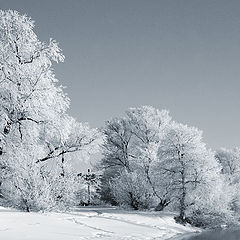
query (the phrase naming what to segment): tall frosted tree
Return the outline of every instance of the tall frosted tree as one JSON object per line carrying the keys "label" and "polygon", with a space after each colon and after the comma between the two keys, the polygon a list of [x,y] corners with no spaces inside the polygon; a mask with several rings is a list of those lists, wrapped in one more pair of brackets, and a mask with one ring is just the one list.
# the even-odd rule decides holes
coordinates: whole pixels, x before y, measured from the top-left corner
{"label": "tall frosted tree", "polygon": [[[1,174],[5,194],[11,195],[11,192],[16,191],[16,196],[19,201],[24,202],[28,210],[30,205],[34,207],[34,199],[37,201],[38,194],[32,196],[30,191],[27,190],[29,186],[36,191],[41,188],[36,187],[37,181],[43,181],[42,187],[48,184],[48,187],[42,188],[50,191],[53,198],[62,199],[64,195],[57,193],[54,197],[54,184],[61,183],[56,189],[71,187],[73,180],[73,174],[67,174],[66,159],[73,158],[83,160],[88,155],[98,150],[98,147],[101,142],[101,137],[99,133],[96,129],[90,129],[88,125],[76,122],[76,120],[66,114],[70,102],[55,76],[52,66],[53,63],[63,62],[64,56],[56,41],[51,38],[48,43],[40,41],[34,31],[34,23],[30,18],[15,11],[8,11],[0,11],[0,152]],[[46,165],[51,162],[55,164],[56,171],[48,172]],[[56,181],[60,174],[64,181]],[[69,184],[65,184],[67,176],[69,177]],[[38,203],[35,207],[39,209]]]}
{"label": "tall frosted tree", "polygon": [[[205,144],[202,140],[202,132],[196,128],[174,122],[170,125],[167,133],[159,146],[158,155],[158,159],[156,163],[156,171],[160,178],[163,179],[162,184],[167,184],[172,197],[175,201],[175,205],[179,210],[179,220],[184,222],[187,216],[191,216],[196,209],[201,218],[206,212],[211,213],[221,213],[221,208],[224,211],[229,209],[230,198],[224,194],[224,190],[223,180],[220,174],[220,166],[216,160],[212,151],[206,148]],[[218,188],[218,192],[214,190]]]}
{"label": "tall frosted tree", "polygon": [[[143,106],[136,108],[131,108],[126,111],[126,116],[113,119],[107,122],[103,131],[106,137],[103,147],[103,154],[102,165],[104,169],[103,175],[104,177],[103,195],[105,197],[111,193],[112,186],[116,195],[115,199],[120,199],[119,194],[116,189],[122,189],[121,194],[127,194],[121,199],[130,199],[126,201],[131,203],[132,207],[136,209],[139,206],[148,206],[145,204],[146,200],[142,198],[142,203],[136,201],[141,194],[140,190],[145,191],[145,196],[148,200],[150,206],[151,204],[151,198],[156,197],[162,204],[163,208],[167,203],[164,196],[156,191],[154,179],[152,176],[152,165],[156,157],[156,146],[158,145],[165,133],[166,128],[171,119],[167,111],[163,110],[161,111],[150,106]],[[131,183],[135,182],[135,184],[140,181],[139,179],[145,183],[132,190],[135,186],[129,187]],[[114,185],[108,182],[114,180]],[[124,184],[124,181],[128,182],[130,184]],[[117,177],[118,181],[113,179]],[[139,189],[140,192],[135,191]],[[119,185],[123,184],[122,187]],[[144,185],[145,190],[143,188]]]}
{"label": "tall frosted tree", "polygon": [[216,151],[215,156],[221,166],[221,172],[223,176],[224,178],[225,176],[225,184],[229,184],[229,188],[230,188],[233,195],[233,199],[232,204],[233,209],[239,214],[240,210],[240,197],[239,190],[238,190],[240,186],[240,149],[238,146],[237,148],[229,149],[222,148]]}
{"label": "tall frosted tree", "polygon": [[161,190],[158,188],[159,184],[158,185],[159,179],[155,178],[153,166],[157,156],[157,152],[158,146],[161,142],[166,133],[167,128],[171,121],[171,117],[169,116],[169,112],[165,110],[161,110],[154,108],[150,106],[144,106],[137,108],[131,108],[126,112],[130,126],[131,126],[131,131],[134,137],[132,143],[132,157],[135,163],[135,167],[138,171],[138,174],[142,175],[142,181],[146,182],[146,187],[153,197],[157,203],[156,210],[161,210],[167,206],[170,202],[170,199],[168,195],[167,189],[160,188]]}

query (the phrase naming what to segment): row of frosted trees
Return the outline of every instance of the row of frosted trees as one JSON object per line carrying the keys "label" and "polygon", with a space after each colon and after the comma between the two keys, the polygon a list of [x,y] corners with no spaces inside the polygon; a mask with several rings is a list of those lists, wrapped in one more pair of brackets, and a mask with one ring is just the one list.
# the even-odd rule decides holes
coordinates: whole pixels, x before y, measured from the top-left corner
{"label": "row of frosted trees", "polygon": [[[64,57],[56,41],[51,39],[48,43],[40,42],[34,32],[34,22],[26,16],[21,16],[17,11],[0,11],[0,196],[1,204],[17,207],[28,211],[60,209],[65,209],[81,202],[92,201],[89,197],[100,196],[102,201],[134,209],[154,209],[160,211],[167,208],[178,212],[177,220],[181,222],[189,222],[199,225],[203,225],[233,221],[239,212],[240,198],[237,190],[239,185],[240,153],[239,149],[231,150],[222,150],[215,152],[207,148],[202,139],[202,132],[197,129],[173,121],[166,110],[160,110],[147,106],[129,109],[123,117],[115,118],[107,122],[101,130],[91,128],[86,124],[80,123],[66,113],[70,101],[55,77],[52,66],[54,62],[62,62]],[[96,153],[101,156],[97,162],[97,168],[101,173],[101,185],[97,175],[80,174],[72,164],[77,161],[89,161],[90,156]],[[94,195],[97,188],[99,195]],[[90,188],[91,183],[96,186]]]}
{"label": "row of frosted trees", "polygon": [[[229,153],[224,149],[216,153],[206,147],[205,143],[202,140],[202,132],[196,128],[181,124],[172,120],[167,111],[163,110],[161,111],[152,107],[146,106],[136,108],[130,108],[123,117],[113,119],[107,122],[104,129],[105,139],[103,146],[103,157],[101,163],[103,169],[102,186],[102,199],[111,203],[130,207],[134,209],[146,209],[155,208],[155,210],[162,210],[166,207],[179,212],[177,220],[181,222],[189,222],[199,225],[213,224],[233,220],[235,213],[237,213],[239,208],[239,194],[237,190],[240,174],[240,151],[237,149]],[[235,156],[234,160],[229,156],[234,152]]]}

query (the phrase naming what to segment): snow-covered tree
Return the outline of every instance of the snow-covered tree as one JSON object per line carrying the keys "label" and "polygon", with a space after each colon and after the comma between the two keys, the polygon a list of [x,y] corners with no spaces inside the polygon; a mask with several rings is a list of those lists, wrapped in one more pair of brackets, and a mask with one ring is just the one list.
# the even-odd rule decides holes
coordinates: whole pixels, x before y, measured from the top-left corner
{"label": "snow-covered tree", "polygon": [[110,181],[121,173],[122,170],[130,171],[130,156],[129,154],[130,142],[132,135],[127,120],[124,118],[115,118],[106,122],[105,126],[102,131],[105,137],[103,147],[102,154],[103,156],[99,167],[103,170],[101,181],[101,199],[105,201],[111,202],[112,204],[116,203],[114,199],[113,193],[111,190],[111,186]]}
{"label": "snow-covered tree", "polygon": [[92,173],[90,169],[88,169],[87,173],[78,173],[78,177],[79,187],[77,191],[78,203],[80,205],[84,205],[84,206],[92,204],[96,204],[100,202],[99,200],[100,200],[99,192],[101,187],[101,176],[100,172],[95,171],[93,172]]}
{"label": "snow-covered tree", "polygon": [[233,198],[232,204],[232,208],[239,214],[240,210],[240,195],[238,190],[240,186],[240,148],[227,149],[223,148],[216,151],[215,156],[221,166],[221,172],[222,174],[225,179],[225,184],[228,185],[232,192]]}
{"label": "snow-covered tree", "polygon": [[221,165],[222,169],[222,173],[228,176],[229,180],[232,184],[240,182],[240,148],[228,149],[223,148],[218,150],[217,150],[215,155],[217,159]]}
{"label": "snow-covered tree", "polygon": [[[229,199],[224,197],[223,188],[223,182],[220,175],[220,166],[216,160],[212,151],[206,148],[206,146],[202,140],[202,132],[196,128],[173,122],[169,128],[167,133],[159,146],[158,155],[158,160],[156,163],[156,168],[157,174],[159,174],[161,179],[164,178],[163,184],[167,183],[167,184],[171,183],[169,191],[171,192],[172,196],[175,200],[175,204],[179,210],[179,220],[184,222],[188,214],[196,208],[200,211],[203,209],[210,209],[209,206],[211,206],[211,210],[216,214],[220,208],[227,210],[229,205]],[[214,189],[218,188],[218,193],[213,195]]]}
{"label": "snow-covered tree", "polygon": [[106,137],[105,140],[103,154],[104,157],[102,163],[103,164],[105,168],[124,168],[130,171],[130,156],[129,154],[130,142],[132,135],[130,127],[127,121],[127,119],[123,118],[115,118],[110,121],[106,122],[106,125],[103,131]]}
{"label": "snow-covered tree", "polygon": [[[167,203],[162,193],[158,194],[155,188],[155,183],[152,177],[152,165],[157,155],[157,147],[165,133],[166,127],[170,123],[171,119],[167,111],[163,110],[161,111],[150,106],[144,106],[136,108],[131,108],[126,112],[126,116],[114,119],[107,122],[104,131],[105,136],[106,136],[104,145],[103,154],[102,165],[104,169],[103,178],[103,184],[102,195],[111,200],[111,190],[112,184],[109,185],[111,179],[118,178],[124,170],[130,173],[134,172],[134,175],[139,174],[139,178],[143,179],[148,185],[149,196],[158,198],[160,203],[162,203],[164,207]],[[127,184],[122,190],[127,190],[126,195],[130,194],[127,188]],[[127,176],[131,179],[131,173]],[[116,197],[113,198],[117,201]]]}
{"label": "snow-covered tree", "polygon": [[[58,85],[58,81],[55,77],[52,66],[53,62],[62,62],[64,57],[56,41],[52,39],[47,43],[39,41],[34,31],[34,23],[30,18],[15,11],[10,10],[6,11],[0,11],[0,148],[1,178],[3,182],[2,187],[9,197],[16,190],[16,199],[25,199],[32,207],[35,200],[35,209],[45,208],[43,207],[37,207],[37,196],[49,196],[49,200],[59,202],[69,202],[65,197],[71,196],[70,192],[75,192],[70,190],[73,185],[74,180],[73,173],[71,169],[71,160],[78,160],[83,161],[87,159],[89,155],[97,151],[102,140],[101,135],[97,129],[92,129],[86,124],[79,123],[74,119],[67,115],[66,111],[69,106],[69,99],[63,91],[62,86]],[[53,195],[53,190],[61,189],[57,196]],[[48,187],[40,188],[39,185],[46,186],[43,184],[49,184]],[[54,169],[51,171],[43,171],[43,169]],[[32,192],[39,190],[38,195]],[[46,191],[43,195],[44,188]]]}
{"label": "snow-covered tree", "polygon": [[166,133],[167,128],[171,121],[168,111],[164,110],[159,110],[154,108],[150,106],[143,106],[138,108],[130,108],[127,112],[128,120],[131,127],[131,132],[133,136],[132,143],[133,148],[132,151],[132,157],[135,163],[135,168],[139,169],[137,172],[143,176],[148,184],[148,189],[152,192],[158,203],[155,210],[161,210],[165,207],[170,203],[170,199],[168,195],[168,188],[159,188],[159,178],[156,178],[153,166],[157,156],[158,147]]}
{"label": "snow-covered tree", "polygon": [[7,134],[15,124],[19,129],[19,135],[21,135],[21,124],[26,121],[31,121],[39,124],[48,121],[54,121],[57,115],[65,111],[69,105],[69,98],[62,92],[62,87],[56,85],[57,81],[54,75],[52,67],[52,62],[64,61],[64,57],[56,41],[51,39],[48,44],[39,41],[33,30],[34,24],[30,18],[18,14],[18,12],[9,10],[9,11],[0,11],[0,70],[1,88],[0,92],[1,102],[1,118],[4,125],[3,134]]}

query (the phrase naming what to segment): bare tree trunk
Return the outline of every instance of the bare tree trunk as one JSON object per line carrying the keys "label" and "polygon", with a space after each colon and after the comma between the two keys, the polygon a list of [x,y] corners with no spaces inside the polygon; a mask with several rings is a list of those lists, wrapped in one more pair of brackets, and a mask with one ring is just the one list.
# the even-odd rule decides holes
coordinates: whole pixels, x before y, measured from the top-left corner
{"label": "bare tree trunk", "polygon": [[30,207],[29,209],[28,203],[26,199],[23,199],[23,201],[25,205],[26,209],[25,208],[26,212],[30,212]]}
{"label": "bare tree trunk", "polygon": [[164,200],[166,199],[162,200],[161,198],[161,200],[155,208],[154,210],[157,211],[161,211],[166,207],[169,205],[170,201]]}
{"label": "bare tree trunk", "polygon": [[182,184],[181,188],[182,192],[180,198],[180,216],[179,214],[180,221],[184,222],[185,220],[186,215],[185,217],[186,206],[185,202],[186,196],[186,192],[185,179],[185,175],[184,166],[181,172],[181,186]]}
{"label": "bare tree trunk", "polygon": [[61,164],[62,162],[61,166],[62,170],[61,176],[64,177],[65,176],[64,165],[64,161],[65,161],[64,157],[64,153],[63,152],[62,157]]}
{"label": "bare tree trunk", "polygon": [[27,213],[28,212],[30,212],[30,210],[28,206],[26,208]]}
{"label": "bare tree trunk", "polygon": [[134,210],[138,210],[139,208],[139,204],[136,198],[134,197],[132,192],[129,192],[129,195],[131,200],[130,205]]}
{"label": "bare tree trunk", "polygon": [[179,221],[181,222],[185,222],[185,221],[186,215],[185,217],[186,206],[185,202],[186,198],[186,189],[185,172],[185,166],[184,161],[183,159],[184,155],[179,149],[178,152],[178,159],[181,165],[181,172],[180,170],[181,178],[181,187],[180,204],[180,208]]}
{"label": "bare tree trunk", "polygon": [[[90,184],[90,178],[87,184],[88,184],[88,205],[90,205],[91,201],[91,197],[90,186],[91,182]],[[90,169],[88,169],[88,175],[90,175]]]}
{"label": "bare tree trunk", "polygon": [[186,193],[184,188],[180,199],[180,216],[179,214],[180,220],[182,220],[184,223],[185,219],[185,213],[186,209],[185,202]]}

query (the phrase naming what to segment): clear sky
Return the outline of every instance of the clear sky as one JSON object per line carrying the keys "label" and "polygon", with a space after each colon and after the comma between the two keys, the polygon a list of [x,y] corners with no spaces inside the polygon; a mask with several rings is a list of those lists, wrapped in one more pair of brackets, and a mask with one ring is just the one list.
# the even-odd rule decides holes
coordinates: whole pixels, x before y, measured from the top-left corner
{"label": "clear sky", "polygon": [[198,127],[204,131],[204,139],[212,148],[240,146],[240,0],[226,0],[126,0],[0,0],[0,9],[13,9],[31,16],[36,22],[36,32],[41,40],[46,41],[51,37],[58,41],[66,57],[65,62],[55,67],[57,77],[63,85],[68,86],[65,90],[71,99],[71,106],[70,113],[80,121],[88,121],[92,127],[99,127],[103,125],[104,121],[112,117],[122,115],[126,108],[143,105],[151,105],[157,108],[169,109],[173,118],[177,121]]}

